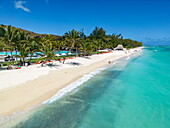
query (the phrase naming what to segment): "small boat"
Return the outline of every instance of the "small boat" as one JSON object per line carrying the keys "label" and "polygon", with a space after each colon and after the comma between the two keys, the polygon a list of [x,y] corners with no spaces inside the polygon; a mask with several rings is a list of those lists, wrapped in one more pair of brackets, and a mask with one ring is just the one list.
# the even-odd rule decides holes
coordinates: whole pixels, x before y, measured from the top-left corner
{"label": "small boat", "polygon": [[153,50],[153,52],[157,52],[157,50]]}

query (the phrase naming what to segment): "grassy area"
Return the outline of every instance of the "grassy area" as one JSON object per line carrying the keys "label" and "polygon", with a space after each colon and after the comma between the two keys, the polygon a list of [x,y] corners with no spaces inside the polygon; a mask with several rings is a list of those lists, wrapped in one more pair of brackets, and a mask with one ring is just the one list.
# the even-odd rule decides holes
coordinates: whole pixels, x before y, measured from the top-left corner
{"label": "grassy area", "polygon": [[[12,61],[7,61],[5,62],[0,63],[4,66],[7,66],[12,64]],[[17,61],[14,61],[14,65],[18,64],[17,63]]]}

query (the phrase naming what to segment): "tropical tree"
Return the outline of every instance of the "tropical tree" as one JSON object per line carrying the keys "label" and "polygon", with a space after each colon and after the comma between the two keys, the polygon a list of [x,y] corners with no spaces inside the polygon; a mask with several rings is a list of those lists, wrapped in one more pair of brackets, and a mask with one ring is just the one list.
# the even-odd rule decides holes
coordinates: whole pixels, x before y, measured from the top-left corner
{"label": "tropical tree", "polygon": [[[30,49],[31,49],[34,47],[30,45],[30,40],[31,42],[32,38],[30,38],[29,34],[24,33],[26,32],[20,31],[19,34],[18,38],[19,42],[18,40],[14,45],[16,50],[16,55],[15,56],[19,58],[20,58],[21,63],[24,65],[25,65],[25,58],[28,57],[29,53],[30,53]],[[17,54],[18,50],[20,54],[19,55]]]}
{"label": "tropical tree", "polygon": [[1,52],[4,48],[4,44],[1,40],[0,38],[0,50]]}
{"label": "tropical tree", "polygon": [[83,52],[83,55],[90,55],[95,48],[96,45],[93,44],[90,39],[85,39],[87,40],[82,40],[80,45],[79,50],[82,54]]}
{"label": "tropical tree", "polygon": [[63,39],[58,40],[56,42],[56,46],[57,50],[59,53],[60,54],[61,49],[64,49],[65,47],[65,43],[67,42]]}
{"label": "tropical tree", "polygon": [[82,33],[73,29],[72,31],[69,31],[65,33],[63,37],[64,37],[67,43],[68,48],[69,46],[69,48],[70,53],[72,49],[76,49],[76,54],[77,52],[77,47],[79,46],[78,42],[79,44],[80,37]]}
{"label": "tropical tree", "polygon": [[11,27],[13,26],[8,26],[2,27],[1,25],[0,30],[0,34],[1,40],[4,44],[4,49],[9,50],[12,57],[12,61],[13,63],[13,56],[12,56],[13,54],[12,53],[15,49],[15,44],[18,40],[19,31],[15,28]]}
{"label": "tropical tree", "polygon": [[19,46],[18,51],[19,49],[20,54],[18,55],[14,55],[19,58],[20,58],[21,63],[25,66],[25,58],[28,56],[30,47],[29,46],[29,45],[26,40],[21,40]]}
{"label": "tropical tree", "polygon": [[56,41],[54,37],[52,35],[48,35],[46,36],[41,38],[39,42],[39,46],[37,47],[39,47],[39,51],[42,53],[42,57],[38,59],[38,61],[43,60],[47,61],[48,60],[53,59],[55,56],[56,45]]}
{"label": "tropical tree", "polygon": [[37,52],[38,48],[38,39],[34,38],[28,38],[29,50],[30,61],[31,60],[32,60],[33,55]]}
{"label": "tropical tree", "polygon": [[95,27],[95,28],[90,35],[89,38],[94,39],[92,38],[99,39],[103,38],[106,34],[106,32],[103,28]]}

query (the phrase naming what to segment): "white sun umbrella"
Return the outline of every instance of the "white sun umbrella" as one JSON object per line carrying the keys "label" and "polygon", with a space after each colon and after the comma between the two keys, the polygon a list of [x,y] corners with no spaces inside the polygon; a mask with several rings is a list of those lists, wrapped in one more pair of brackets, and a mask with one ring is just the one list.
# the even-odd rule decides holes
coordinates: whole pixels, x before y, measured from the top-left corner
{"label": "white sun umbrella", "polygon": [[55,56],[60,56],[60,54],[55,54]]}
{"label": "white sun umbrella", "polygon": [[65,53],[60,54],[63,56],[68,55]]}
{"label": "white sun umbrella", "polygon": [[68,55],[71,55],[73,53],[69,52]]}

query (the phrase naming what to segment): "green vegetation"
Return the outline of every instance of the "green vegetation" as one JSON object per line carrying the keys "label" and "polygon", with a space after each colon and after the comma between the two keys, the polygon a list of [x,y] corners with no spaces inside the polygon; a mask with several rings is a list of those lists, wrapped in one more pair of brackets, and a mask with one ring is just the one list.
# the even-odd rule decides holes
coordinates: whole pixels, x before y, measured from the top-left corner
{"label": "green vegetation", "polygon": [[[119,34],[106,35],[106,31],[102,28],[96,27],[89,36],[87,36],[82,32],[74,30],[66,32],[63,36],[45,35],[33,36],[33,33],[29,34],[29,33],[21,29],[18,29],[14,27],[10,26],[6,26],[0,25],[0,51],[8,51],[12,54],[11,55],[13,59],[12,53],[15,51],[16,53],[20,51],[20,55],[15,55],[15,57],[20,58],[20,62],[21,64],[22,62],[24,66],[25,58],[29,56],[30,57],[30,61],[35,62],[35,58],[33,61],[32,57],[35,52],[41,52],[42,57],[36,60],[36,61],[43,60],[45,61],[59,58],[54,55],[57,50],[60,54],[60,51],[64,50],[68,50],[70,52],[75,52],[77,57],[78,53],[80,55],[88,55],[96,53],[97,50],[108,49],[112,49],[116,47],[117,45],[121,44],[126,48],[132,48],[142,46],[142,43],[129,39],[123,39],[123,35]],[[10,63],[11,62],[6,62],[5,65]]]}

